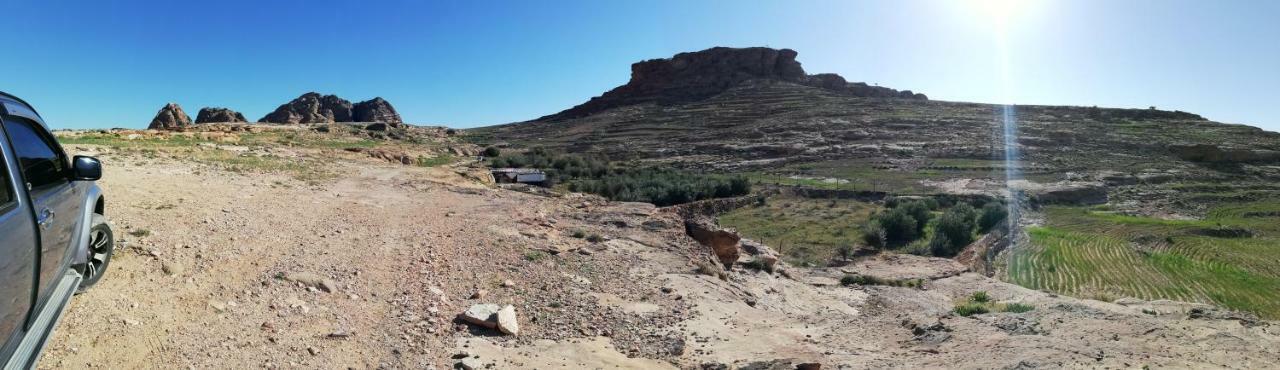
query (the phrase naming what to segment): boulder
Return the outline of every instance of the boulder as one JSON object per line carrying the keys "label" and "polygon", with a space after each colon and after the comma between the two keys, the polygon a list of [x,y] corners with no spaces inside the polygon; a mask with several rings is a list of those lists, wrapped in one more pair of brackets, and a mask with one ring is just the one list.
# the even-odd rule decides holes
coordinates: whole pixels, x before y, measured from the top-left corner
{"label": "boulder", "polygon": [[179,105],[175,103],[169,103],[160,109],[149,125],[147,129],[172,130],[179,130],[192,126],[192,119],[187,115]]}
{"label": "boulder", "polygon": [[507,305],[497,312],[496,319],[497,329],[505,334],[512,335],[518,335],[519,331],[519,327],[515,309],[512,305]]}
{"label": "boulder", "polygon": [[206,107],[199,110],[195,123],[197,124],[218,123],[228,123],[247,122],[244,116],[240,113],[227,108],[215,107]]}
{"label": "boulder", "polygon": [[309,92],[279,107],[259,120],[260,122],[281,123],[287,124],[310,123],[352,122],[353,103],[333,95],[323,95],[313,92]]}
{"label": "boulder", "polygon": [[722,229],[709,220],[704,218],[685,220],[686,233],[701,244],[709,247],[720,263],[728,270],[737,261],[740,255],[738,244],[740,237],[737,233]]}
{"label": "boulder", "polygon": [[491,329],[497,327],[497,316],[501,308],[496,304],[475,304],[459,315],[459,319],[471,324]]}
{"label": "boulder", "polygon": [[355,104],[353,110],[353,118],[355,122],[378,122],[385,123],[392,127],[398,127],[402,122],[401,117],[391,105],[390,103],[380,97],[376,97],[373,99],[361,102]]}

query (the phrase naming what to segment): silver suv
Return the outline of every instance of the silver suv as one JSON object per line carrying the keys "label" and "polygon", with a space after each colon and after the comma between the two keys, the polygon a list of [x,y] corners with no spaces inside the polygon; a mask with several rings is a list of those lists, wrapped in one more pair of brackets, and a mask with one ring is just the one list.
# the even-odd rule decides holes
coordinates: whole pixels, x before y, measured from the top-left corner
{"label": "silver suv", "polygon": [[2,124],[0,132],[0,277],[0,361],[6,369],[33,368],[41,351],[72,295],[98,282],[110,261],[114,245],[112,231],[105,218],[104,198],[94,181],[101,177],[101,164],[96,158],[84,156],[68,157],[35,110],[25,102],[11,95],[0,93]]}

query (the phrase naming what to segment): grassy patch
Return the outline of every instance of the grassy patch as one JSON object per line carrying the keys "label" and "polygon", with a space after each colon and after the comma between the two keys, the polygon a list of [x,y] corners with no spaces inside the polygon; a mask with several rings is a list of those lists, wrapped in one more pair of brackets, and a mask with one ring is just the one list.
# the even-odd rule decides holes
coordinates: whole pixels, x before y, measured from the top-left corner
{"label": "grassy patch", "polygon": [[[1050,207],[1045,209],[1047,220],[1046,226],[1028,229],[1032,246],[1014,251],[1009,260],[1006,279],[1023,286],[1081,297],[1108,300],[1124,297],[1147,299],[1166,299],[1217,304],[1234,309],[1252,312],[1269,319],[1280,318],[1280,236],[1280,224],[1273,220],[1248,216],[1280,210],[1280,202],[1257,202],[1253,203],[1221,205],[1211,210],[1205,220],[1167,220],[1114,214],[1103,210],[1074,207]],[[1204,235],[1203,230],[1247,229],[1254,237],[1225,237]]]}
{"label": "grassy patch", "polygon": [[856,244],[861,237],[861,226],[866,223],[871,212],[876,209],[877,205],[851,200],[837,200],[775,197],[764,203],[737,209],[719,217],[719,224],[737,229],[744,236],[764,243],[776,249],[788,263],[799,265],[823,265],[840,255],[840,247]]}
{"label": "grassy patch", "polygon": [[856,285],[873,285],[886,286],[903,287],[918,288],[923,285],[923,279],[889,279],[866,275],[860,275],[850,274],[842,277],[840,283],[845,286]]}

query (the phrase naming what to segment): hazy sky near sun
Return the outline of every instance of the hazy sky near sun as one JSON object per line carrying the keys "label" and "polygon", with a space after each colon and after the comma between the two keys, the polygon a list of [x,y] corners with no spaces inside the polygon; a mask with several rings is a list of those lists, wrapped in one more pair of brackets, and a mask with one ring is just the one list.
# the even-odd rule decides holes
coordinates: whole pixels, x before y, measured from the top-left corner
{"label": "hazy sky near sun", "polygon": [[851,80],[922,92],[937,100],[1177,109],[1197,113],[1217,121],[1249,124],[1280,132],[1280,1],[1105,0],[905,1],[439,1],[77,1],[7,0],[4,9],[0,89],[30,101],[54,128],[144,127],[166,102],[178,102],[193,118],[201,106],[224,106],[243,112],[251,121],[307,91],[336,94],[353,102],[380,96],[389,100],[409,123],[468,127],[522,121],[565,109],[628,81],[630,63],[716,46],[794,48],[808,73],[835,72]]}

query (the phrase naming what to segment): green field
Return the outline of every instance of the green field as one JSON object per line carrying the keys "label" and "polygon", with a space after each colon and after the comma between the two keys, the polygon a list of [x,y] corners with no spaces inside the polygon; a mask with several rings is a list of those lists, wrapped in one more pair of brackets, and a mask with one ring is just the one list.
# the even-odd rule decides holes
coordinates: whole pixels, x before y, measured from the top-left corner
{"label": "green field", "polygon": [[766,204],[744,207],[719,216],[719,223],[724,226],[736,228],[745,237],[764,243],[777,250],[787,262],[798,265],[822,266],[838,256],[838,248],[858,243],[861,225],[867,222],[870,214],[878,205],[852,200],[812,199],[792,197],[773,197]]}
{"label": "green field", "polygon": [[[1225,205],[1212,209],[1204,220],[1167,220],[1119,215],[1096,209],[1072,207],[1046,207],[1047,225],[1028,229],[1032,247],[1014,251],[1009,260],[1007,280],[1034,289],[1043,289],[1068,295],[1106,300],[1124,297],[1147,299],[1166,299],[1219,304],[1229,308],[1252,312],[1269,319],[1280,319],[1280,216],[1280,201]],[[1222,236],[1244,230],[1253,236]]]}

